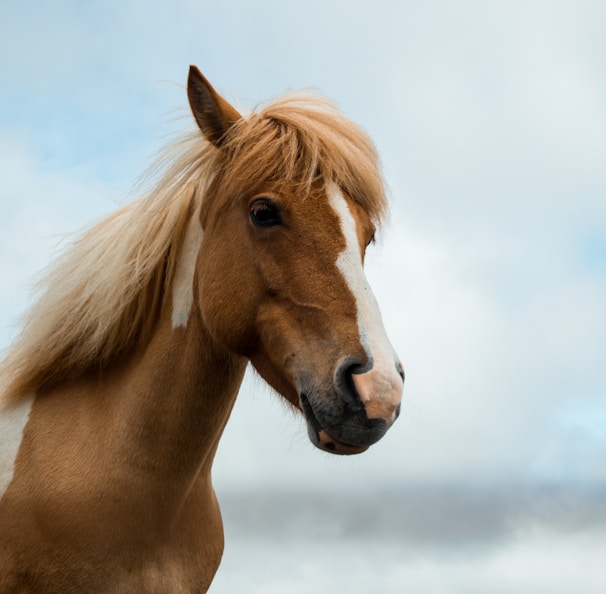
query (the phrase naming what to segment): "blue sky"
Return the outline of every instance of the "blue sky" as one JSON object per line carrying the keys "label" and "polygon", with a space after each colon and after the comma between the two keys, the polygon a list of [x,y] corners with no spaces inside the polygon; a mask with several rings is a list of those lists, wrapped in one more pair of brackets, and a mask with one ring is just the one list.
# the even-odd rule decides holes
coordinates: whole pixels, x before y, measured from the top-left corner
{"label": "blue sky", "polygon": [[605,4],[598,2],[319,2],[147,2],[128,0],[102,2],[25,2],[2,5],[0,23],[1,94],[0,99],[0,346],[7,346],[15,332],[14,321],[28,305],[28,285],[55,254],[62,234],[73,232],[126,201],[133,183],[170,132],[189,127],[184,86],[189,63],[196,63],[220,91],[245,109],[291,89],[318,88],[372,134],[381,155],[393,205],[391,218],[377,249],[369,256],[368,273],[382,307],[386,325],[407,371],[403,415],[388,436],[361,458],[336,460],[311,449],[301,421],[294,418],[254,379],[247,380],[217,458],[215,480],[223,486],[326,483],[357,486],[447,482],[606,483],[606,443],[606,75]]}

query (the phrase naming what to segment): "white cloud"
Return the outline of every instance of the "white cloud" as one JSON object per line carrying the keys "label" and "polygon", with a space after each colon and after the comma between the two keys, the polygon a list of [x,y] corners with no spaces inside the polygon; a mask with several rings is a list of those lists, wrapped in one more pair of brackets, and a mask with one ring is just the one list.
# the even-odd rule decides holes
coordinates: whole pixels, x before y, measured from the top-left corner
{"label": "white cloud", "polygon": [[0,327],[0,348],[4,348],[16,331],[15,319],[24,312],[30,300],[31,289],[35,279],[57,253],[63,241],[73,232],[116,207],[108,188],[89,178],[82,179],[82,173],[74,169],[61,172],[44,167],[27,139],[13,131],[0,138],[0,176],[3,184],[0,196],[0,266],[3,290],[0,294],[0,309],[2,313],[2,323]]}

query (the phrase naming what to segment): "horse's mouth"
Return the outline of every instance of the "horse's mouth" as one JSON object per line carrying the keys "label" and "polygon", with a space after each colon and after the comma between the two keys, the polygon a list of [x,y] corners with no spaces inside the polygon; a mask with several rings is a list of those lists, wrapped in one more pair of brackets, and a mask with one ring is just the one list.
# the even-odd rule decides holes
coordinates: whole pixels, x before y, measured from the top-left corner
{"label": "horse's mouth", "polygon": [[367,450],[370,445],[357,445],[345,443],[334,438],[323,428],[312,407],[307,396],[303,392],[300,396],[300,402],[307,424],[309,438],[316,447],[332,454],[349,455],[361,453]]}

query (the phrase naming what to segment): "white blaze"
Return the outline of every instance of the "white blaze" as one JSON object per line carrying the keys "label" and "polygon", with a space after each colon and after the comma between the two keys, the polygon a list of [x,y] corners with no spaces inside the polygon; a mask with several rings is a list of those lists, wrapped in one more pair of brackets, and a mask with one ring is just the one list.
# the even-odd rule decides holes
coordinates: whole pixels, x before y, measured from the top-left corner
{"label": "white blaze", "polygon": [[388,403],[394,401],[394,395],[401,394],[401,380],[396,369],[396,356],[385,331],[378,304],[365,276],[361,257],[356,222],[343,195],[337,186],[333,184],[329,189],[329,203],[339,218],[342,232],[346,242],[346,247],[339,255],[336,264],[346,281],[356,301],[359,333],[362,345],[373,362],[372,373],[374,384],[372,394],[365,390],[360,390],[360,396],[365,405],[371,398],[381,402],[385,399],[385,404],[392,408]]}
{"label": "white blaze", "polygon": [[0,408],[0,499],[1,499],[13,478],[15,461],[17,456],[22,439],[23,430],[29,418],[29,415],[34,398],[28,397],[15,406],[8,408]]}
{"label": "white blaze", "polygon": [[186,327],[187,325],[193,302],[193,282],[197,258],[203,236],[203,232],[199,219],[199,213],[197,209],[189,222],[173,281],[172,294],[172,328]]}

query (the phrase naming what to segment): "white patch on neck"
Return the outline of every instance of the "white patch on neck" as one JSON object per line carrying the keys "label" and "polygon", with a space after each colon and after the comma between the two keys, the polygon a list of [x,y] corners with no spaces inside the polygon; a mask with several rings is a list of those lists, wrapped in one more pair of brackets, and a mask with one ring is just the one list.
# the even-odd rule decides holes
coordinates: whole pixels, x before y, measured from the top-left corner
{"label": "white patch on neck", "polygon": [[7,408],[0,408],[0,500],[7,489],[13,478],[15,466],[15,461],[21,444],[24,428],[28,421],[30,411],[35,397],[31,396],[21,401],[18,405]]}
{"label": "white patch on neck", "polygon": [[188,322],[193,302],[193,284],[196,262],[203,236],[203,231],[199,219],[199,211],[196,210],[189,222],[173,281],[172,294],[172,328],[186,327]]}
{"label": "white patch on neck", "polygon": [[365,277],[361,256],[356,222],[348,206],[345,198],[336,184],[332,184],[328,189],[329,203],[339,218],[342,232],[346,242],[346,247],[339,255],[336,264],[346,281],[356,301],[360,339],[368,355],[373,361],[373,369],[381,368],[386,370],[388,374],[392,374],[395,367],[395,354],[385,331],[379,308],[374,295]]}

